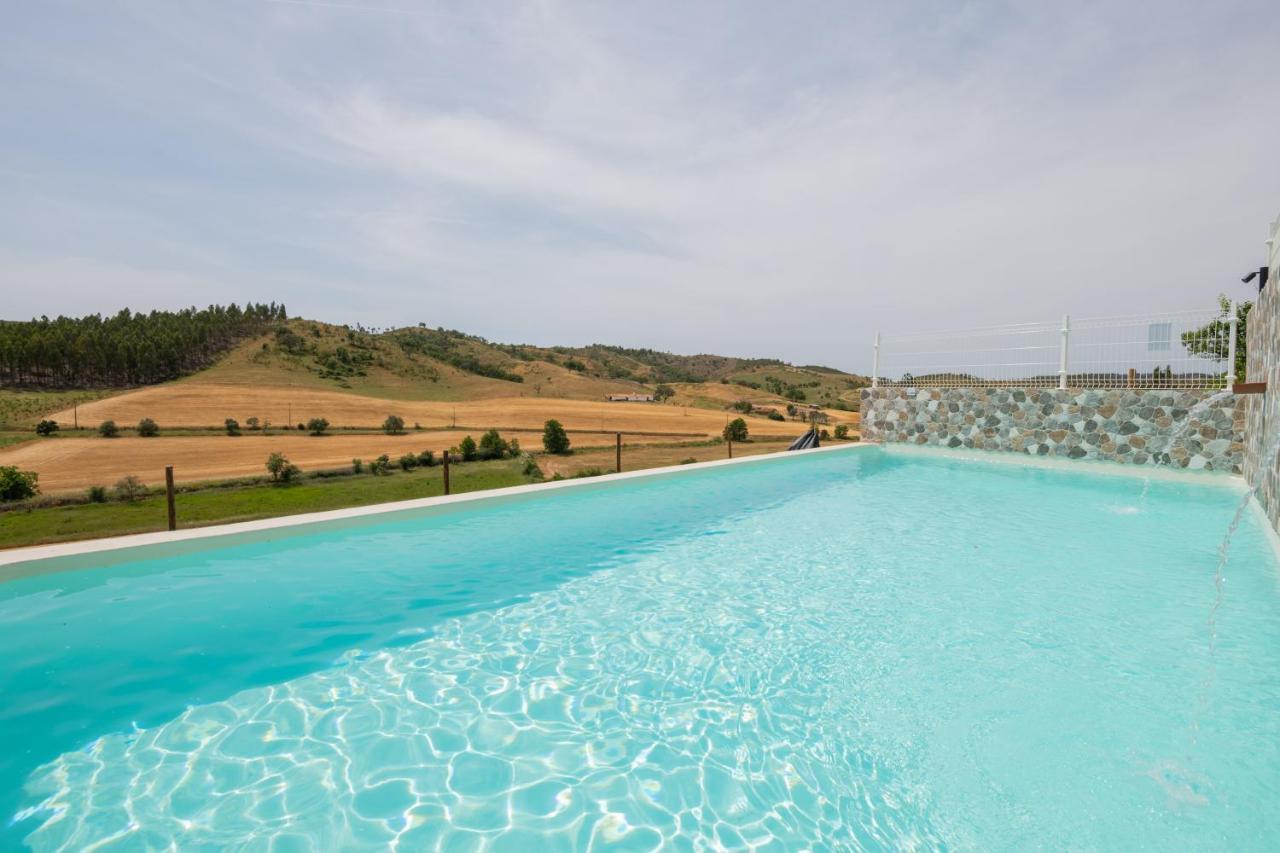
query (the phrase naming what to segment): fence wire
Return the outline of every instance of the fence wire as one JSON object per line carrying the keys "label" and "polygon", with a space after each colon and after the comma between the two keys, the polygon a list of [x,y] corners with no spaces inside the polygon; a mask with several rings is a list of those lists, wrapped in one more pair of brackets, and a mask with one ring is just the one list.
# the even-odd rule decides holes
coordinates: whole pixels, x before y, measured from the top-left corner
{"label": "fence wire", "polygon": [[1234,307],[1117,317],[1067,318],[1057,321],[911,334],[877,336],[876,357],[877,385],[895,387],[931,386],[937,387],[996,386],[1179,389],[1223,388],[1228,382],[1228,366],[1234,353],[1231,344],[1235,327],[1231,320]]}

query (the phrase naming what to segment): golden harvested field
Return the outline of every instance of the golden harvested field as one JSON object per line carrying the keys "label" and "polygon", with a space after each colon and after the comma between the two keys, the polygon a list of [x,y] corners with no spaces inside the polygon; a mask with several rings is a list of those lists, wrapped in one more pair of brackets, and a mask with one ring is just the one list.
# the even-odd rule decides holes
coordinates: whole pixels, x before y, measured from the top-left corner
{"label": "golden harvested field", "polygon": [[[174,465],[177,482],[193,482],[245,476],[264,476],[267,456],[279,451],[304,470],[340,468],[349,465],[354,457],[369,461],[384,453],[395,459],[408,452],[439,451],[455,445],[468,433],[478,440],[477,431],[426,431],[397,436],[380,434],[311,436],[297,433],[262,435],[135,438],[63,438],[29,442],[0,452],[0,463],[39,472],[41,492],[53,493],[86,488],[91,485],[111,486],[119,479],[131,473],[148,485],[163,485],[165,465]],[[574,447],[613,444],[613,435],[571,435]],[[541,433],[509,432],[504,438],[517,438],[525,449],[541,449]]]}
{"label": "golden harvested field", "polygon": [[[384,399],[316,388],[180,382],[145,388],[79,406],[79,423],[92,426],[108,418],[128,427],[149,416],[163,427],[204,427],[221,425],[226,418],[235,418],[243,424],[248,417],[266,418],[274,425],[303,422],[313,417],[326,417],[334,427],[377,427],[389,413],[401,416],[410,427],[419,422],[423,427],[451,427],[455,424],[472,428],[540,429],[548,418],[558,418],[567,429],[706,436],[719,434],[731,413],[669,404],[624,403],[544,397],[510,397],[453,402]],[[803,430],[800,424],[755,417],[747,418],[752,435],[796,436]],[[833,422],[858,423],[855,413],[832,411]],[[53,414],[54,419],[65,424],[73,422],[70,409]]]}

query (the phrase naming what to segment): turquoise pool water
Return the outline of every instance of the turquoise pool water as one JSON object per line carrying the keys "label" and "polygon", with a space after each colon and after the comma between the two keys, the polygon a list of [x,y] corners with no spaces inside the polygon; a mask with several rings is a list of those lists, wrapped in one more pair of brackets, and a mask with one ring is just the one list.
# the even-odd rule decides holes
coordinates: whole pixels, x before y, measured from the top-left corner
{"label": "turquoise pool water", "polygon": [[1212,657],[1208,626],[1217,549],[1240,491],[1210,477],[1168,482],[1045,470],[862,449],[588,486],[318,533],[12,580],[0,585],[0,806],[11,817],[0,846],[78,849],[109,838],[120,847],[296,849],[543,849],[737,848],[1266,849],[1280,833],[1280,577],[1271,545],[1251,513],[1233,543]]}

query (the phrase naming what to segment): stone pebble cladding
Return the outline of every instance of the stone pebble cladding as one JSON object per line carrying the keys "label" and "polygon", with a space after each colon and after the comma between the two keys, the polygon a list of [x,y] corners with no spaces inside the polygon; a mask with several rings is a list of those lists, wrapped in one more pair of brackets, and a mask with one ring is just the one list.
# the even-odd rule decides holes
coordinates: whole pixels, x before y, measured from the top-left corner
{"label": "stone pebble cladding", "polygon": [[1242,473],[1244,464],[1245,398],[1229,396],[1197,414],[1187,431],[1170,442],[1192,408],[1215,392],[1204,390],[1110,390],[970,387],[954,389],[920,388],[863,389],[861,402],[862,434],[868,440],[1011,452],[1078,459],[1103,459],[1122,463]]}
{"label": "stone pebble cladding", "polygon": [[1248,381],[1267,381],[1269,390],[1263,395],[1246,395],[1246,425],[1247,447],[1244,473],[1249,483],[1258,486],[1258,498],[1275,528],[1280,532],[1280,468],[1274,461],[1261,458],[1268,444],[1275,442],[1280,431],[1280,282],[1277,275],[1278,266],[1272,270],[1271,281],[1258,297],[1248,319],[1248,365],[1246,373]]}

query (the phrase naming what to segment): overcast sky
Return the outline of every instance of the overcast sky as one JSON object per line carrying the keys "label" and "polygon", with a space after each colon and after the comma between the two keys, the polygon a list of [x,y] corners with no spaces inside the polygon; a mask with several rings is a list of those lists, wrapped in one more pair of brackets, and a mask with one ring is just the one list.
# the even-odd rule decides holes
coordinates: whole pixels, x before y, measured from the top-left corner
{"label": "overcast sky", "polygon": [[1218,291],[1247,296],[1239,276],[1262,263],[1267,223],[1280,213],[1280,92],[1275,71],[1280,19],[1272,3],[777,3],[429,3],[416,0],[98,0],[78,2],[5,3],[0,31],[0,318],[252,300],[285,302],[294,315],[369,325],[441,324],[505,342],[584,344],[595,341],[678,351],[771,356],[867,371],[872,330],[903,331],[1210,305]]}

